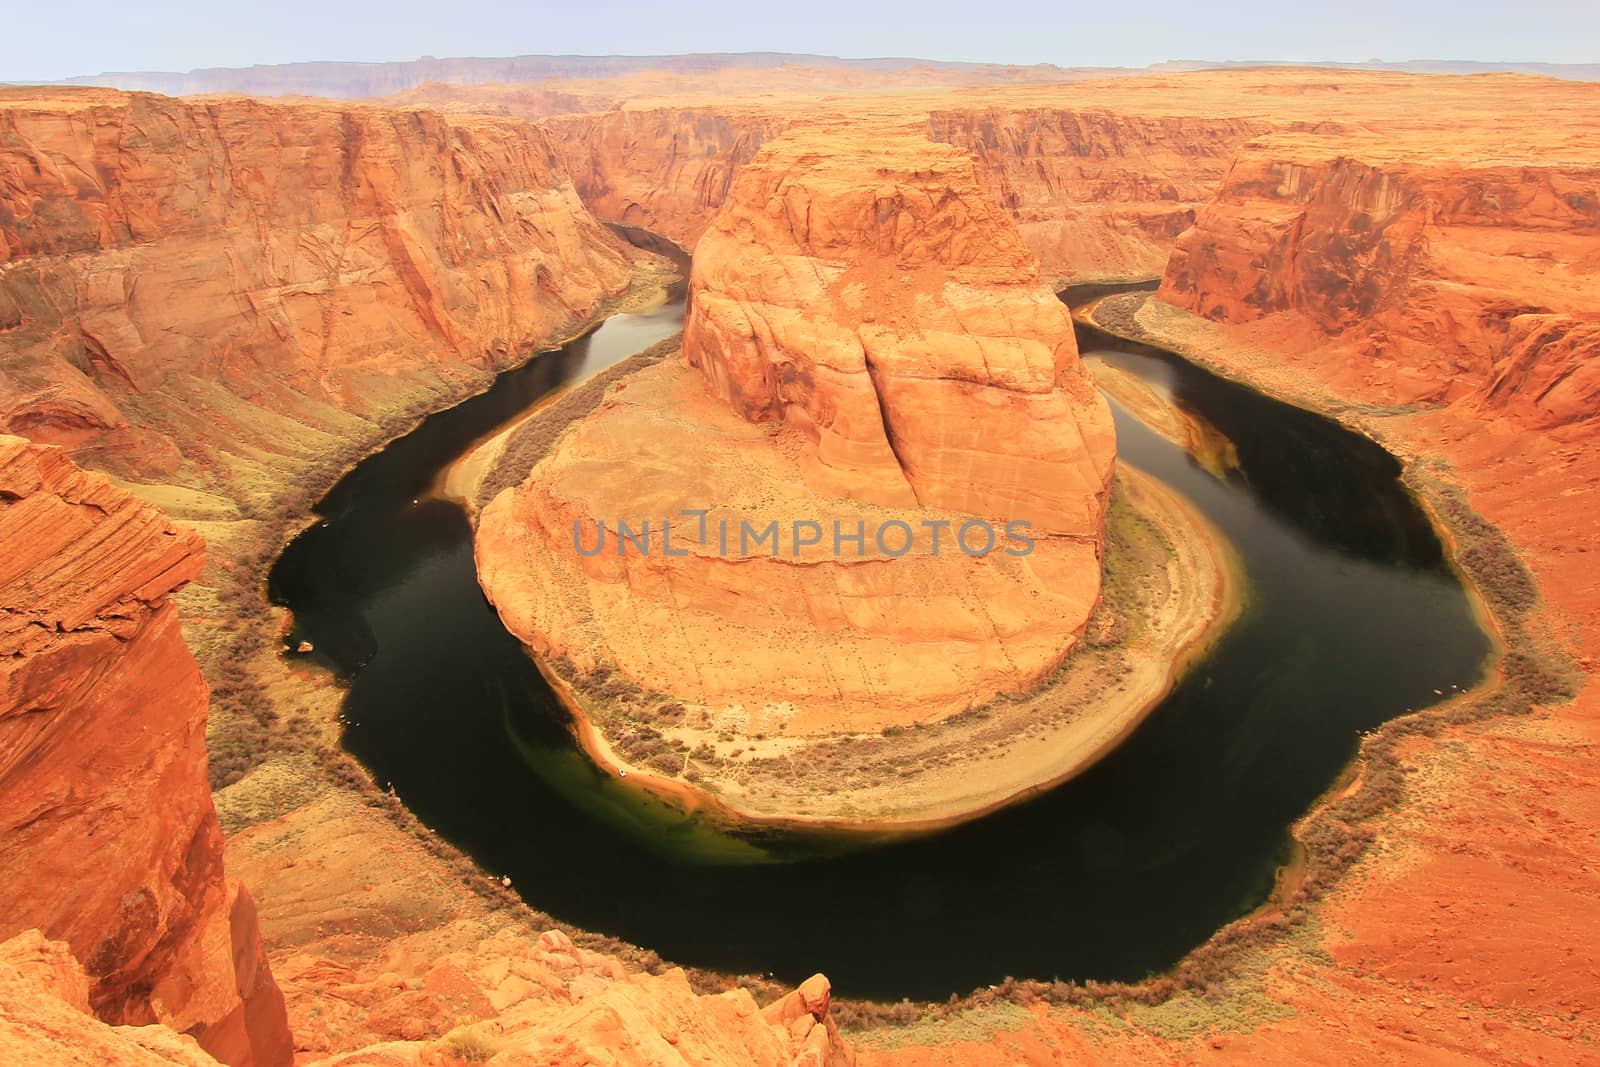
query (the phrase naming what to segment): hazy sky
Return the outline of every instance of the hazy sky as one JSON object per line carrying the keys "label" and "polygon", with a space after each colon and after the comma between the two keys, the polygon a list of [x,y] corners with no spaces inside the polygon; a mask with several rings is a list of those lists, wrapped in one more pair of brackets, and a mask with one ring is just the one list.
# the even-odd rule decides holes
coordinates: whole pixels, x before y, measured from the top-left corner
{"label": "hazy sky", "polygon": [[653,54],[699,51],[773,51],[1071,65],[1140,65],[1173,58],[1334,60],[1446,58],[1512,61],[1600,62],[1600,0],[1339,0],[1333,3],[1285,3],[1281,0],[1107,0],[1045,3],[1010,0],[885,4],[864,0],[685,0],[676,3],[572,0],[514,5],[473,0],[285,0],[247,5],[221,0],[0,0],[0,23],[7,31],[0,53],[0,81],[53,78],[112,70],[173,70],[319,59],[402,60],[422,56],[499,56],[536,53]]}

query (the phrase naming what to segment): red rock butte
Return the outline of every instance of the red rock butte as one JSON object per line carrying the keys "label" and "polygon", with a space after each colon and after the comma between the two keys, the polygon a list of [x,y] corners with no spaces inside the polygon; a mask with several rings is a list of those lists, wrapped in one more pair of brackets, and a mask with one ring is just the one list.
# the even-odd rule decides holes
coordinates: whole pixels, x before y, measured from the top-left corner
{"label": "red rock butte", "polygon": [[[910,133],[803,132],[773,140],[741,171],[725,206],[697,245],[681,362],[661,365],[624,380],[595,413],[572,428],[521,487],[498,497],[483,513],[477,550],[481,582],[512,630],[543,654],[568,656],[580,669],[611,666],[643,686],[701,706],[782,707],[787,730],[808,733],[938,718],[1039,683],[1072,648],[1098,598],[1101,540],[1115,450],[1109,411],[1079,362],[1070,320],[968,153]],[[574,524],[591,540],[598,521],[676,518],[683,509],[707,509],[708,536],[700,543],[695,519],[677,520],[682,558],[618,547],[614,538],[594,557],[575,552]],[[724,522],[780,529],[777,553],[738,540],[725,550],[714,531]],[[997,531],[992,552],[970,557],[956,542],[963,524],[977,517]],[[792,522],[813,519],[823,530],[816,545],[794,545]],[[1028,522],[1033,551],[1002,536],[1011,521]],[[834,538],[834,524],[866,531],[864,551]],[[976,527],[967,540],[974,551],[990,543]],[[937,551],[928,521],[946,524]],[[914,590],[918,611],[898,609]]]}

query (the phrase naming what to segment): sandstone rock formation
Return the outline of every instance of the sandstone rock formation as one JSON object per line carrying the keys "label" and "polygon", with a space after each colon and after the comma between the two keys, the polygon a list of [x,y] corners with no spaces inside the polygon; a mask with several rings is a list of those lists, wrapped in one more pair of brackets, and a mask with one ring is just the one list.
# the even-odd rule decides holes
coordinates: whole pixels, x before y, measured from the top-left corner
{"label": "sandstone rock formation", "polygon": [[[1535,161],[1546,147],[1560,156],[1562,122],[1582,120],[1584,86],[1558,88],[1532,78],[1447,79],[1350,71],[1255,70],[1095,80],[1048,86],[1022,84],[954,90],[846,95],[750,92],[711,103],[693,92],[655,97],[607,114],[558,117],[545,121],[589,206],[604,219],[632,219],[692,246],[719,206],[731,170],[750,158],[756,147],[790,125],[890,124],[965,148],[979,158],[999,203],[1012,213],[1051,284],[1159,277],[1177,238],[1215,194],[1240,148],[1269,133],[1322,136],[1324,144],[1416,138],[1416,115],[1449,115],[1449,123],[1491,130],[1494,119],[1519,130],[1544,121],[1551,132],[1519,158]],[[451,105],[470,108],[474,93],[461,91]],[[1449,157],[1450,137],[1428,133]],[[495,97],[481,105],[490,110],[505,106]],[[1555,106],[1556,114],[1540,115],[1541,102]]]}
{"label": "sandstone rock formation", "polygon": [[1196,211],[1211,197],[1241,142],[1270,128],[1264,120],[1205,115],[1123,113],[1106,109],[1072,109],[1042,106],[935,110],[927,118],[930,137],[971,151],[984,167],[1001,205],[1014,215],[1026,244],[1040,260],[1046,276],[1057,288],[1073,283],[1160,276],[1175,239],[1193,223]]}
{"label": "sandstone rock formation", "polygon": [[190,1037],[158,1024],[110,1026],[89,1014],[88,980],[65,943],[48,941],[33,929],[0,944],[0,1062],[28,1067],[159,1067],[176,1064],[186,1067],[215,1067],[219,1063]]}
{"label": "sandstone rock formation", "polygon": [[830,988],[827,978],[816,974],[797,991],[761,1010],[747,989],[696,996],[681,969],[655,974],[630,972],[611,957],[577,947],[557,930],[531,938],[504,931],[461,951],[417,962],[415,969],[401,958],[383,975],[364,974],[329,960],[296,955],[283,966],[291,981],[318,985],[331,1012],[315,1021],[323,1030],[359,1016],[365,1030],[393,1034],[360,1048],[306,1060],[322,1067],[483,1061],[501,1067],[548,1067],[604,1063],[624,1067],[853,1067],[855,1059],[829,1014]]}
{"label": "sandstone rock formation", "polygon": [[698,244],[684,339],[684,358],[735,413],[748,421],[794,425],[811,443],[804,460],[810,483],[841,497],[891,505],[917,504],[988,517],[1026,517],[1043,533],[1097,538],[1114,448],[1108,413],[1080,365],[1069,318],[1041,283],[1036,262],[992,203],[970,155],[919,138],[869,134],[854,141],[841,131],[809,131],[775,143],[740,173],[736,195]]}
{"label": "sandstone rock formation", "polygon": [[585,204],[601,219],[646,227],[692,250],[701,233],[724,203],[736,171],[791,122],[787,115],[756,107],[708,107],[613,111],[602,114],[561,116],[542,122]]}
{"label": "sandstone rock formation", "polygon": [[199,540],[102,478],[78,470],[60,450],[0,436],[0,731],[0,864],[9,874],[0,884],[0,938],[34,928],[67,944],[89,973],[83,1000],[107,1023],[160,1024],[197,1036],[202,1046],[234,1066],[287,1064],[291,1049],[282,999],[265,964],[251,897],[222,871],[222,841],[207,782],[204,736],[207,688],[181,637],[169,594],[196,575],[204,558]]}
{"label": "sandstone rock formation", "polygon": [[486,382],[489,375],[583,321],[630,283],[633,254],[588,216],[540,131],[517,122],[322,104],[273,104],[244,99],[180,100],[99,90],[4,90],[0,99],[0,428],[71,448],[85,463],[127,476],[247,494],[265,467],[285,483],[352,438],[377,436],[369,422],[422,410]]}
{"label": "sandstone rock formation", "polygon": [[[365,1012],[413,1034],[302,1062],[320,1067],[388,1067],[480,1063],[503,1067],[559,1067],[601,1063],[620,1067],[854,1067],[855,1057],[829,1014],[831,991],[827,979],[818,974],[762,1011],[747,990],[696,996],[681,969],[653,975],[626,972],[614,959],[574,947],[567,937],[551,930],[532,943],[506,936],[484,940],[474,951],[436,959],[416,982],[395,972],[369,981],[329,961],[301,960],[297,979],[317,983],[336,1010]],[[86,975],[67,947],[30,930],[0,944],[0,1056],[7,1064],[61,1067],[215,1067],[219,1062],[191,1038],[162,1025],[110,1026],[89,1014]]]}
{"label": "sandstone rock formation", "polygon": [[1259,323],[1258,333],[1308,338],[1307,357],[1319,361],[1318,377],[1377,402],[1439,404],[1473,396],[1486,408],[1507,410],[1532,427],[1546,427],[1592,416],[1600,399],[1600,374],[1586,364],[1600,336],[1600,166],[1562,159],[1558,145],[1525,155],[1516,144],[1483,144],[1493,133],[1466,128],[1455,145],[1414,153],[1390,140],[1338,135],[1280,135],[1259,139],[1243,149],[1216,197],[1177,245],[1160,291],[1161,299],[1223,323]]}
{"label": "sandstone rock formation", "polygon": [[[697,247],[682,365],[661,365],[620,384],[596,413],[577,424],[520,488],[499,496],[483,513],[477,547],[481,582],[512,630],[543,654],[568,657],[581,670],[614,666],[637,684],[707,708],[777,709],[784,730],[797,735],[935,719],[1036,684],[1066,656],[1098,598],[1100,541],[1115,449],[1108,410],[1079,363],[1069,319],[967,154],[913,134],[807,134],[780,137],[740,171],[728,203]],[[619,552],[613,533],[599,555],[574,552],[575,524],[589,544],[598,521],[653,522],[652,550]],[[778,527],[778,549],[744,543],[740,523]],[[999,532],[1012,520],[1031,523],[1032,554]],[[861,550],[836,540],[834,523],[865,531]],[[677,521],[673,556],[660,543],[661,519]],[[708,509],[705,540],[681,509]],[[962,526],[976,519],[992,524],[995,541]],[[927,523],[945,524],[939,546]],[[918,611],[899,607],[916,590]]]}

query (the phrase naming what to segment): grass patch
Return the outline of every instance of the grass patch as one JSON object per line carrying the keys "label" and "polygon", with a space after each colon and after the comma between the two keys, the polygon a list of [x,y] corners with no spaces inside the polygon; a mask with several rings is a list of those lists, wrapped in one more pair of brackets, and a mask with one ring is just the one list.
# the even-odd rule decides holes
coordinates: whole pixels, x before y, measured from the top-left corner
{"label": "grass patch", "polygon": [[831,1012],[847,1040],[857,1049],[882,1051],[910,1045],[947,1045],[958,1042],[987,1042],[998,1032],[1020,1030],[1034,1020],[1032,1014],[1026,1007],[1007,1001],[940,1011],[941,1006],[923,1009],[908,1001],[888,1007],[889,1019],[846,1002],[835,1002]]}
{"label": "grass patch", "polygon": [[453,1056],[467,1064],[485,1063],[507,1047],[503,1040],[491,1037],[475,1027],[468,1026],[456,1029],[445,1036],[443,1043]]}

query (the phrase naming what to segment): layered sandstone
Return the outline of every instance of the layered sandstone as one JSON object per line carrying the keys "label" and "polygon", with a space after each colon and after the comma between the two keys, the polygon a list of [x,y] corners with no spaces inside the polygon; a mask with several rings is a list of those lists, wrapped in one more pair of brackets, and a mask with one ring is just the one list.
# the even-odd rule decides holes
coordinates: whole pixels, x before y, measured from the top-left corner
{"label": "layered sandstone", "polygon": [[825,976],[815,975],[793,992],[762,1009],[747,989],[697,996],[680,968],[653,974],[626,971],[614,958],[575,947],[566,936],[551,930],[532,940],[504,934],[480,941],[471,950],[428,961],[417,976],[392,971],[374,981],[326,960],[296,959],[292,964],[303,980],[316,982],[329,993],[339,1012],[366,1014],[373,1028],[391,1028],[406,1036],[307,1061],[323,1067],[482,1062],[498,1067],[546,1067],[603,1063],[617,1067],[854,1067],[855,1057],[830,1015],[831,988]]}
{"label": "layered sandstone", "polygon": [[736,197],[698,244],[684,338],[685,359],[728,407],[745,421],[795,427],[810,443],[801,460],[809,484],[832,495],[886,505],[914,504],[987,517],[1026,518],[1042,533],[1094,540],[1100,529],[1114,446],[1107,410],[1080,364],[1069,316],[1041,282],[1038,266],[1010,222],[987,199],[989,191],[969,154],[913,136],[816,131],[779,141],[740,174]]}
{"label": "layered sandstone", "polygon": [[[1108,410],[1079,362],[1069,319],[968,155],[918,136],[879,132],[871,137],[780,137],[741,170],[727,205],[697,247],[683,359],[644,370],[614,387],[598,411],[576,424],[519,488],[502,493],[483,513],[478,540],[479,579],[511,629],[545,656],[564,657],[580,670],[615,669],[632,682],[716,714],[736,706],[792,737],[934,720],[1039,683],[1072,648],[1098,598],[1101,537],[1115,448]],[[652,523],[649,552],[618,545],[615,521]],[[598,555],[575,552],[575,528],[591,549],[599,521],[611,528]],[[1026,523],[1033,551],[1003,533],[1011,521]],[[776,524],[777,548],[743,536]],[[662,541],[661,520],[674,521],[672,556]],[[680,511],[706,508],[704,533]],[[861,545],[834,536],[861,531]]]}
{"label": "layered sandstone", "polygon": [[[1052,286],[1103,279],[1158,277],[1176,236],[1192,224],[1196,210],[1210,198],[1239,143],[1271,127],[1264,120],[1061,106],[1066,88],[1048,94],[968,94],[740,99],[708,104],[700,91],[596,115],[563,115],[543,120],[587,205],[601,218],[645,226],[691,248],[725,201],[734,173],[783,129],[846,123],[894,126],[954,145],[978,157],[996,201],[1012,215]],[[444,94],[452,109],[533,111],[537,103],[517,103],[535,87],[509,87],[498,93],[457,89]],[[1095,85],[1081,89],[1091,104]]]}
{"label": "layered sandstone", "polygon": [[1315,365],[1318,378],[1371,402],[1438,405],[1473,396],[1485,409],[1510,411],[1531,427],[1547,427],[1592,416],[1600,399],[1600,380],[1585,359],[1600,339],[1600,167],[1553,144],[1520,146],[1504,132],[1468,128],[1453,146],[1409,151],[1403,140],[1287,134],[1259,139],[1242,149],[1219,192],[1175,250],[1160,291],[1161,299],[1219,322],[1253,326],[1254,333],[1302,339],[1300,361]]}
{"label": "layered sandstone", "polygon": [[79,471],[60,450],[0,436],[0,651],[0,863],[9,874],[0,884],[0,938],[33,928],[67,944],[89,973],[85,1001],[107,1023],[140,1025],[159,1022],[197,1037],[203,1047],[230,1064],[285,1065],[291,1052],[282,999],[265,963],[251,898],[222,868],[222,840],[207,783],[205,743],[207,688],[181,637],[170,594],[197,575],[204,555],[199,539],[98,476]]}
{"label": "layered sandstone", "polygon": [[[1439,78],[1376,72],[1261,69],[1092,80],[1053,85],[1019,85],[849,94],[796,88],[774,93],[754,87],[712,102],[691,87],[642,99],[629,97],[624,81],[587,83],[593,93],[610,83],[624,106],[605,115],[559,116],[546,121],[588,205],[602,218],[638,221],[690,247],[720,206],[730,175],[763,142],[790,125],[892,125],[959,146],[978,156],[999,203],[1012,213],[1052,285],[1158,277],[1177,239],[1215,195],[1238,150],[1257,137],[1275,133],[1374,142],[1414,136],[1421,123],[1407,116],[1433,116],[1443,129],[1528,132],[1528,160],[1549,145],[1559,149],[1564,122],[1580,121],[1588,89],[1506,74],[1492,78]],[[447,92],[451,107],[519,111],[514,93]],[[1431,130],[1425,135],[1450,155],[1450,136]]]}
{"label": "layered sandstone", "polygon": [[[374,1028],[393,1027],[397,1036],[326,1057],[307,1052],[299,1061],[329,1067],[478,1063],[509,1067],[604,1063],[620,1067],[854,1067],[855,1057],[830,1015],[831,988],[820,974],[762,1010],[743,988],[718,995],[695,995],[681,969],[654,975],[627,972],[614,959],[575,947],[565,936],[552,931],[529,941],[504,935],[480,941],[473,950],[434,959],[416,976],[391,971],[373,981],[331,961],[299,958],[290,966],[298,979],[319,984],[334,1015],[363,1014]],[[88,979],[66,945],[30,930],[0,944],[0,1056],[9,1064],[61,1067],[213,1067],[220,1062],[189,1037],[162,1025],[110,1026],[89,1014]]]}
{"label": "layered sandstone", "polygon": [[929,136],[971,151],[985,168],[1000,204],[1015,217],[1024,239],[1057,289],[1073,283],[1157,277],[1161,274],[1176,238],[1193,224],[1197,210],[1210,199],[1240,144],[1269,127],[1262,120],[1208,115],[1154,115],[1056,107],[991,107],[935,110],[928,117]]}
{"label": "layered sandstone", "polygon": [[690,250],[725,201],[736,172],[791,122],[789,115],[759,107],[701,107],[615,110],[604,114],[560,116],[543,122],[585,205],[601,218],[652,229]]}
{"label": "layered sandstone", "polygon": [[344,438],[372,438],[385,417],[420,411],[486,382],[489,376],[585,320],[630,283],[633,254],[587,214],[542,132],[518,122],[324,104],[275,104],[246,99],[179,100],[98,90],[0,90],[0,428],[71,447],[86,463],[143,481],[167,480],[243,495],[267,468],[281,484],[316,464]]}

